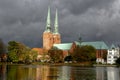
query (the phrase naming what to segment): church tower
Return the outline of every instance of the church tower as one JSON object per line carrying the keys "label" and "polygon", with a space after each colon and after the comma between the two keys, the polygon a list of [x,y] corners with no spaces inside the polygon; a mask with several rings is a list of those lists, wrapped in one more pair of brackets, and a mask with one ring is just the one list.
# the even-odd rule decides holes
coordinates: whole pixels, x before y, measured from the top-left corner
{"label": "church tower", "polygon": [[51,26],[50,15],[50,7],[48,7],[48,12],[47,19],[46,26],[45,30],[43,34],[43,48],[47,50],[49,50],[53,45],[53,35],[51,30]]}
{"label": "church tower", "polygon": [[56,8],[55,20],[54,27],[53,39],[53,43],[56,44],[62,43],[61,42],[61,38],[60,34],[58,30],[58,13]]}
{"label": "church tower", "polygon": [[51,26],[50,13],[50,7],[48,7],[48,12],[47,19],[46,26],[45,30],[43,34],[43,48],[46,50],[48,50],[52,48],[53,44],[57,44],[61,43],[61,39],[58,29],[58,15],[57,10],[56,8],[55,21],[54,26],[54,30],[52,33]]}

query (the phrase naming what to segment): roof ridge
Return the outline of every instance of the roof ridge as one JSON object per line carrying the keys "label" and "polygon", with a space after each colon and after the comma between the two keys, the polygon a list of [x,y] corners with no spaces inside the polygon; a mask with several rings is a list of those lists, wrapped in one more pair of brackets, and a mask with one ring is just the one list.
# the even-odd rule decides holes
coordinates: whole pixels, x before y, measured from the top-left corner
{"label": "roof ridge", "polygon": [[53,45],[57,45],[68,44],[73,44],[71,43],[62,43],[60,44],[55,44]]}

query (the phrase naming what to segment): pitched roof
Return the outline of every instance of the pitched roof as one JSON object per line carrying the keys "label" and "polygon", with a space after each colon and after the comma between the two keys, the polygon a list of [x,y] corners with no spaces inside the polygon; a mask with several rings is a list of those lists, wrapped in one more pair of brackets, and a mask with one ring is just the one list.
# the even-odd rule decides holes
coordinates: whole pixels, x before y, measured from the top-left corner
{"label": "pitched roof", "polygon": [[113,44],[110,46],[110,49],[115,48],[117,47]]}
{"label": "pitched roof", "polygon": [[[90,45],[94,47],[96,49],[108,49],[108,46],[104,43],[106,42],[101,41],[89,42],[81,42],[81,43],[77,41],[75,41],[75,44],[80,46],[81,45]],[[56,47],[62,50],[69,50],[71,47],[73,43],[64,43],[60,44],[54,44],[54,47]]]}
{"label": "pitched roof", "polygon": [[104,43],[106,42],[100,41],[96,41],[94,42],[82,42],[81,45],[90,45],[94,47],[96,49],[108,49],[108,46]]}
{"label": "pitched roof", "polygon": [[60,44],[55,44],[52,46],[59,48],[57,49],[65,50],[69,50],[71,48],[72,44],[73,43],[64,43]]}

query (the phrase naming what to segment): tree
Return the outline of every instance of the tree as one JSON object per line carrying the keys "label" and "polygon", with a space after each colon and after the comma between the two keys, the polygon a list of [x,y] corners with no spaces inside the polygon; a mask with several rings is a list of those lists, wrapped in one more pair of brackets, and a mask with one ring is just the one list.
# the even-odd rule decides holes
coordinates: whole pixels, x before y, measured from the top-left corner
{"label": "tree", "polygon": [[73,60],[80,62],[88,61],[92,61],[95,60],[95,55],[96,51],[94,47],[87,45],[83,46],[77,46],[74,51],[72,54],[71,52],[71,54],[73,58]]}
{"label": "tree", "polygon": [[19,60],[17,55],[15,51],[13,50],[9,52],[8,55],[8,61],[13,62],[18,62]]}
{"label": "tree", "polygon": [[52,61],[56,63],[57,62],[62,62],[63,60],[63,54],[62,50],[59,49],[55,47],[54,47],[48,51],[48,55],[50,56],[51,60]]}
{"label": "tree", "polygon": [[6,61],[7,60],[6,47],[1,38],[0,41],[0,61]]}
{"label": "tree", "polygon": [[21,48],[21,44],[19,42],[11,41],[9,42],[8,43],[8,60],[13,62],[17,62],[20,61],[22,53],[23,48]]}
{"label": "tree", "polygon": [[9,61],[16,62],[21,62],[19,61],[24,62],[30,62],[28,61],[32,62],[30,61],[35,61],[35,58],[37,58],[37,52],[33,52],[30,48],[19,42],[14,41],[10,41],[9,43],[8,41],[8,57]]}

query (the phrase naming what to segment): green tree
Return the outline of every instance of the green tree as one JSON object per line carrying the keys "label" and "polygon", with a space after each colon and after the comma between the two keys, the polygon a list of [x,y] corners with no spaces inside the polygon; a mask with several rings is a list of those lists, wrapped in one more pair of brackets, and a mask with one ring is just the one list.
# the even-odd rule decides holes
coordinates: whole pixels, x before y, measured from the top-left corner
{"label": "green tree", "polygon": [[26,62],[31,61],[29,62],[34,61],[35,61],[36,56],[37,58],[37,53],[31,50],[30,48],[19,42],[14,41],[10,41],[8,44],[8,57],[9,61],[16,62],[20,62],[18,61],[24,62]]}
{"label": "green tree", "polygon": [[73,56],[73,60],[77,61],[78,62],[90,61],[94,61],[95,59],[95,55],[96,51],[94,47],[87,45],[83,46],[77,46],[74,51],[74,52],[70,54]]}
{"label": "green tree", "polygon": [[8,42],[8,57],[9,61],[16,62],[20,61],[22,53],[23,47],[23,45],[21,48],[21,43],[13,41],[9,41],[11,42]]}
{"label": "green tree", "polygon": [[15,51],[13,50],[9,52],[8,55],[8,61],[13,62],[18,62],[18,60],[19,62],[18,57]]}

